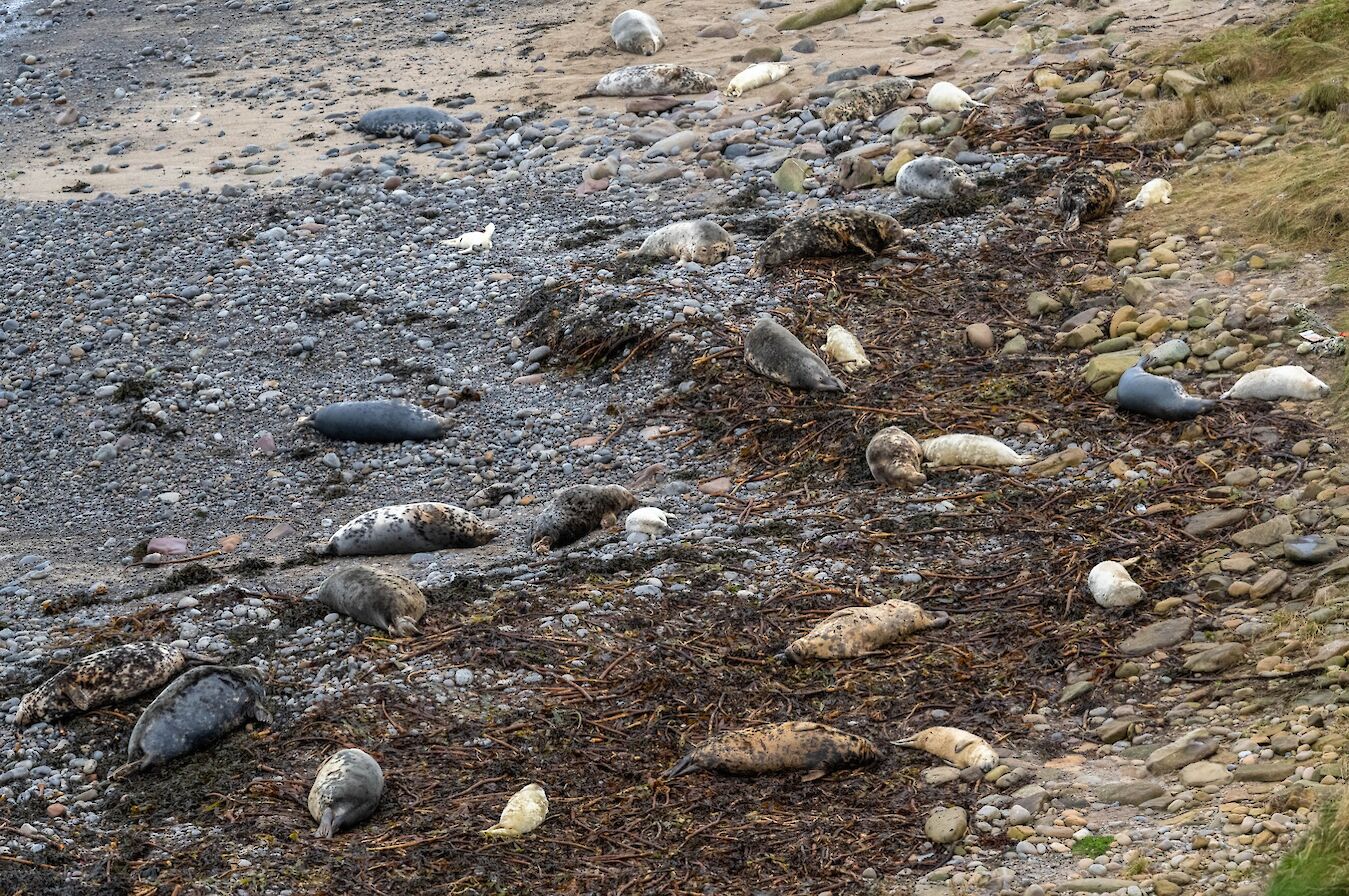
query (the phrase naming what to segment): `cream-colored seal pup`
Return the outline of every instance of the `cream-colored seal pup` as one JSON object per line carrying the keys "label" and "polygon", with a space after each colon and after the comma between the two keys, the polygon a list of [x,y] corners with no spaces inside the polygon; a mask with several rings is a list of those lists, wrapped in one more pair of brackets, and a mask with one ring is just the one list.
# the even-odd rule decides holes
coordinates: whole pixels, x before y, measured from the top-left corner
{"label": "cream-colored seal pup", "polygon": [[785,77],[791,72],[792,66],[783,63],[765,62],[753,64],[735,76],[728,84],[724,91],[727,96],[733,98],[738,97],[750,90],[773,83]]}
{"label": "cream-colored seal pup", "polygon": [[1129,573],[1126,565],[1134,560],[1123,563],[1111,560],[1096,564],[1089,573],[1087,583],[1088,589],[1096,603],[1100,606],[1110,608],[1127,607],[1138,603],[1145,597],[1144,590],[1134,582]]}
{"label": "cream-colored seal pup", "polygon": [[996,439],[986,436],[970,434],[949,434],[921,442],[923,455],[927,462],[935,466],[969,466],[1002,467],[1032,463],[1036,458],[1032,455],[1022,455]]}
{"label": "cream-colored seal pup", "polygon": [[830,326],[826,332],[826,343],[820,348],[830,359],[839,363],[845,372],[852,373],[872,366],[859,340],[849,331],[840,325],[835,324]]}
{"label": "cream-colored seal pup", "polygon": [[999,755],[985,740],[963,729],[941,726],[933,726],[925,729],[913,736],[894,742],[897,746],[919,749],[944,760],[960,769],[976,767],[986,772],[992,770],[999,762]]}
{"label": "cream-colored seal pup", "polygon": [[543,788],[538,783],[531,783],[512,796],[508,801],[497,824],[481,832],[486,837],[517,837],[531,832],[542,824],[549,812],[549,800]]}
{"label": "cream-colored seal pup", "polygon": [[467,232],[456,238],[442,241],[440,245],[460,249],[459,255],[468,255],[478,251],[486,252],[492,248],[492,239],[495,229],[494,223],[488,223],[483,231]]}
{"label": "cream-colored seal pup", "polygon": [[377,807],[384,789],[384,778],[382,770],[374,758],[360,749],[343,749],[329,757],[319,768],[308,796],[307,805],[311,817],[319,824],[314,836],[321,838],[331,838],[333,834],[350,828],[369,818]]}
{"label": "cream-colored seal pup", "polygon": [[1142,209],[1157,204],[1171,204],[1173,188],[1168,180],[1159,177],[1151,180],[1141,187],[1135,199],[1126,203],[1125,207]]}
{"label": "cream-colored seal pup", "polygon": [[941,112],[955,112],[970,108],[986,106],[986,104],[976,101],[966,92],[950,82],[941,81],[934,84],[929,89],[925,99],[926,104],[934,111]]}
{"label": "cream-colored seal pup", "polygon": [[625,52],[651,57],[665,45],[664,36],[656,20],[646,12],[634,9],[629,9],[620,13],[611,23],[611,37],[616,47]]}
{"label": "cream-colored seal pup", "polygon": [[1253,399],[1271,401],[1292,399],[1309,401],[1323,398],[1330,393],[1330,386],[1301,367],[1294,364],[1251,371],[1245,374],[1226,392],[1219,396],[1224,399]]}
{"label": "cream-colored seal pup", "polygon": [[805,635],[789,645],[779,658],[801,664],[810,658],[824,660],[858,657],[886,646],[907,635],[930,628],[945,625],[950,619],[945,613],[929,615],[918,605],[901,599],[892,599],[878,605],[847,607],[834,612]]}

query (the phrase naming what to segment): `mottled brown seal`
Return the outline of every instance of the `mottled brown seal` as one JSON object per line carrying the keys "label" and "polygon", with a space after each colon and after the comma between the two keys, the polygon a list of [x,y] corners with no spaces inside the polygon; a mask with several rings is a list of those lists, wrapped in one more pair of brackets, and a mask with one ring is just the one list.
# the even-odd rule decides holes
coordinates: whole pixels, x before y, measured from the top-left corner
{"label": "mottled brown seal", "polygon": [[397,637],[407,637],[420,634],[416,624],[425,613],[427,605],[425,596],[415,583],[399,575],[362,565],[345,568],[329,576],[319,587],[317,600],[326,606],[358,621],[381,629]]}
{"label": "mottled brown seal", "polygon": [[778,658],[801,664],[809,659],[839,659],[857,657],[884,647],[906,635],[947,624],[949,617],[943,613],[928,615],[919,605],[900,599],[892,599],[874,606],[859,606],[843,608],[833,613],[804,636],[793,642]]}
{"label": "mottled brown seal", "polygon": [[866,457],[870,471],[874,479],[881,484],[906,488],[915,488],[926,483],[926,477],[921,471],[923,456],[919,442],[897,425],[884,428],[875,434],[868,444]]}
{"label": "mottled brown seal", "polygon": [[733,775],[754,775],[787,771],[805,771],[804,780],[814,780],[834,770],[870,764],[879,758],[879,752],[871,741],[816,722],[794,721],[783,723],[759,725],[717,736],[690,752],[665,773],[669,779],[701,769]]}
{"label": "mottled brown seal", "polygon": [[1118,198],[1118,187],[1112,174],[1106,170],[1087,167],[1071,173],[1061,186],[1058,205],[1060,215],[1064,220],[1064,232],[1076,231],[1082,223],[1104,217],[1111,212]]}
{"label": "mottled brown seal", "polygon": [[892,216],[855,208],[851,209],[835,209],[810,213],[788,223],[771,234],[759,249],[749,273],[756,276],[794,260],[809,257],[836,256],[859,253],[871,257],[883,251],[901,237],[904,228]]}
{"label": "mottled brown seal", "polygon": [[361,514],[337,530],[319,549],[320,553],[339,556],[397,554],[481,546],[496,537],[499,530],[482,522],[477,516],[457,506],[439,502],[422,502],[410,504],[385,506]]}
{"label": "mottled brown seal", "polygon": [[903,77],[894,77],[872,84],[841,92],[824,110],[821,116],[825,124],[831,127],[846,121],[861,120],[871,120],[897,106],[912,95],[915,82]]}
{"label": "mottled brown seal", "polygon": [[382,770],[374,758],[360,749],[343,749],[329,757],[319,768],[308,796],[307,807],[311,816],[318,824],[315,836],[321,838],[331,838],[333,834],[350,828],[369,818],[376,810],[384,789],[384,778]]}
{"label": "mottled brown seal", "polygon": [[533,523],[528,541],[535,552],[546,553],[554,548],[566,546],[602,527],[616,523],[617,513],[636,506],[636,499],[628,489],[618,485],[572,485],[557,491]]}
{"label": "mottled brown seal", "polygon": [[643,64],[619,69],[603,76],[586,96],[592,95],[622,97],[673,95],[710,92],[717,88],[717,82],[710,76],[683,65],[667,64]]}
{"label": "mottled brown seal", "polygon": [[831,374],[826,364],[789,331],[766,315],[759,318],[745,340],[745,362],[750,369],[775,381],[794,388],[816,391],[836,392],[844,390],[843,384]]}

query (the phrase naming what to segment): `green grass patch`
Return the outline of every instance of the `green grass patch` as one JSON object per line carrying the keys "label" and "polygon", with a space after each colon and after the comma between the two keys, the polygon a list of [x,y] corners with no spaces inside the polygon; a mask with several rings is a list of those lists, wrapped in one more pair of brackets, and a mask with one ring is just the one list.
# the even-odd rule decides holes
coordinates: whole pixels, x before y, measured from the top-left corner
{"label": "green grass patch", "polygon": [[1075,841],[1071,848],[1071,853],[1075,856],[1091,858],[1097,858],[1105,854],[1110,848],[1114,841],[1113,836],[1105,836],[1089,835]]}
{"label": "green grass patch", "polygon": [[1271,879],[1267,896],[1343,896],[1349,892],[1349,801],[1341,797],[1340,801],[1326,806],[1312,829],[1295,850],[1284,857]]}

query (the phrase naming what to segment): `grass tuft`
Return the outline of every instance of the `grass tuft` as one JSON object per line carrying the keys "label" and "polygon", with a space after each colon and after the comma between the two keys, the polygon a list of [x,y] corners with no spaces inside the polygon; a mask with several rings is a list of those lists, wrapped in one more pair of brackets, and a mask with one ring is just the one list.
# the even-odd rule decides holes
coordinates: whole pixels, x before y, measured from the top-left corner
{"label": "grass tuft", "polygon": [[1326,805],[1313,828],[1299,846],[1281,861],[1271,880],[1266,896],[1340,896],[1349,891],[1349,801],[1342,797],[1338,802]]}
{"label": "grass tuft", "polygon": [[1114,838],[1110,836],[1103,836],[1089,835],[1074,842],[1071,848],[1071,853],[1075,856],[1091,858],[1097,858],[1105,854],[1113,844]]}

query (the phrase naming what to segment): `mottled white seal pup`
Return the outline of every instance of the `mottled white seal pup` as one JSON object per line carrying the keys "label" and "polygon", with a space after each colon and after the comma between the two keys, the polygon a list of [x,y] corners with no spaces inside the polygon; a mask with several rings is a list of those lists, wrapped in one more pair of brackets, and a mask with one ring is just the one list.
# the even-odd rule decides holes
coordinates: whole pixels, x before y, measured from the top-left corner
{"label": "mottled white seal pup", "polygon": [[664,773],[668,779],[702,769],[732,775],[754,775],[792,771],[805,771],[804,780],[815,780],[834,770],[871,764],[879,759],[879,751],[870,740],[818,723],[805,721],[758,725],[718,735],[691,751]]}
{"label": "mottled white seal pup", "polygon": [[517,837],[528,833],[539,827],[546,818],[549,810],[549,802],[545,791],[538,783],[531,783],[512,796],[504,808],[497,824],[481,832],[486,837]]}
{"label": "mottled white seal pup", "polygon": [[319,824],[314,836],[321,838],[331,838],[333,834],[350,828],[369,818],[377,807],[384,789],[384,776],[378,763],[367,753],[358,749],[343,749],[329,757],[319,768],[308,796],[307,805],[311,817]]}
{"label": "mottled white seal pup", "polygon": [[651,57],[665,45],[663,34],[656,20],[644,11],[629,9],[620,13],[611,23],[611,37],[616,47],[625,52]]}
{"label": "mottled white seal pup", "polygon": [[866,457],[871,474],[876,481],[882,484],[912,489],[922,485],[927,481],[921,470],[922,460],[922,450],[917,440],[898,426],[888,426],[877,432],[869,442],[866,453]]}
{"label": "mottled white seal pup", "polygon": [[129,762],[113,771],[109,777],[118,779],[197,750],[222,737],[249,720],[270,723],[273,716],[267,706],[261,671],[251,666],[230,667],[211,665],[189,669],[162,691],[140,716],[131,733],[128,749]]}
{"label": "mottled white seal pup", "polygon": [[131,699],[166,683],[191,665],[219,663],[219,658],[192,653],[169,645],[153,642],[136,642],[103,649],[77,660],[43,682],[20,700],[15,722],[17,728],[21,729],[39,721],[51,721],[102,706]]}
{"label": "mottled white seal pup", "polygon": [[344,401],[325,405],[311,416],[301,417],[296,426],[311,428],[330,439],[366,443],[392,443],[438,439],[443,436],[447,423],[445,419],[421,407],[400,401],[375,400],[371,401]]}
{"label": "mottled white seal pup", "polygon": [[790,332],[766,315],[759,318],[745,340],[745,360],[750,369],[775,381],[794,388],[816,391],[839,392],[844,390],[843,384],[829,372],[827,365]]}
{"label": "mottled white seal pup", "polygon": [[896,178],[896,188],[900,195],[934,200],[951,199],[974,192],[977,184],[962,166],[950,159],[934,155],[926,155],[910,160],[901,167]]}
{"label": "mottled white seal pup", "polygon": [[1294,364],[1251,371],[1245,374],[1221,397],[1225,399],[1252,399],[1275,401],[1290,399],[1303,400],[1314,400],[1323,398],[1330,393],[1330,386],[1301,367]]}
{"label": "mottled white seal pup", "polygon": [[734,251],[733,237],[721,226],[711,220],[702,219],[691,221],[679,221],[664,226],[648,235],[636,251],[635,255],[662,258],[672,258],[680,262],[694,262],[705,266],[717,264]]}
{"label": "mottled white seal pup", "polygon": [[381,629],[397,637],[407,637],[420,634],[417,624],[425,613],[427,605],[425,596],[415,583],[401,576],[362,565],[345,568],[328,577],[319,588],[316,600],[326,606],[358,621]]}
{"label": "mottled white seal pup", "polygon": [[686,66],[670,64],[646,64],[622,68],[602,76],[588,95],[627,97],[688,94],[710,92],[718,87],[714,78]]}
{"label": "mottled white seal pup", "polygon": [[1065,232],[1074,232],[1085,222],[1105,217],[1111,212],[1118,197],[1118,187],[1110,171],[1088,167],[1075,171],[1066,178],[1060,189],[1058,204],[1059,214],[1064,220],[1063,228]]}
{"label": "mottled white seal pup", "polygon": [[792,643],[778,658],[801,664],[809,659],[838,659],[858,657],[886,646],[907,635],[947,624],[950,618],[944,612],[929,616],[919,605],[900,599],[892,599],[874,606],[857,606],[840,609],[815,626],[810,632]]}
{"label": "mottled white seal pup", "polygon": [[438,502],[422,502],[410,504],[385,506],[361,514],[337,530],[320,549],[320,553],[339,556],[399,554],[481,546],[496,537],[499,530],[482,522],[477,516],[457,506]]}
{"label": "mottled white seal pup", "polygon": [[936,726],[927,728],[912,736],[893,743],[898,746],[921,750],[942,759],[960,769],[976,767],[986,772],[992,770],[999,762],[999,755],[985,740],[965,730],[952,727]]}
{"label": "mottled white seal pup", "polygon": [[573,485],[557,491],[533,523],[529,538],[531,546],[536,553],[546,553],[554,548],[568,545],[603,527],[617,522],[617,513],[636,506],[636,499],[628,489],[618,485]]}

